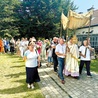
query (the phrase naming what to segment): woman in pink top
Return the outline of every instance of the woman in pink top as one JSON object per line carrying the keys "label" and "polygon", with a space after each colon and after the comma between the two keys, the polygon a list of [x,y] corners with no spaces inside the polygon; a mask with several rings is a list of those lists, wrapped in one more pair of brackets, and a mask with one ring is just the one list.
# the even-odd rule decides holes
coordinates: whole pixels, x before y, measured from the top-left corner
{"label": "woman in pink top", "polygon": [[37,44],[37,48],[39,55],[41,53],[41,49],[42,43],[39,39],[38,41]]}

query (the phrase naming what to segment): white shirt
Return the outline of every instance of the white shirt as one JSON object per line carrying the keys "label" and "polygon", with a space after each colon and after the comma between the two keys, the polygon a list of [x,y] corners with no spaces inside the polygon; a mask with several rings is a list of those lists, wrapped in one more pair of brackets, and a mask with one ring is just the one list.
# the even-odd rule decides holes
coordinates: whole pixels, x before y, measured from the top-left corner
{"label": "white shirt", "polygon": [[48,55],[48,57],[52,57],[52,50],[53,52],[52,47],[50,50],[50,47],[47,51]]}
{"label": "white shirt", "polygon": [[52,43],[51,47],[52,45],[52,47],[58,45],[56,43]]}
{"label": "white shirt", "polygon": [[[66,53],[66,45],[64,43],[63,45],[59,44],[56,46],[55,52],[61,53],[64,54]],[[58,54],[58,57],[65,58],[65,56],[60,56],[62,55],[59,56]]]}
{"label": "white shirt", "polygon": [[31,52],[30,50],[27,50],[24,55],[25,57],[26,55],[27,59],[25,63],[26,67],[31,67],[29,68],[37,67],[38,63],[37,65],[37,57],[39,56],[38,52],[34,51],[35,52]]}
{"label": "white shirt", "polygon": [[[82,55],[80,58],[82,60],[86,61],[90,61],[91,60],[90,57],[90,51],[87,47],[86,56],[86,57],[85,59]],[[81,46],[79,49],[79,53],[80,51],[84,56],[85,54],[86,47],[85,46]],[[90,47],[90,46],[89,45],[89,47]]]}
{"label": "white shirt", "polygon": [[20,47],[24,47],[25,45],[25,41],[20,41]]}

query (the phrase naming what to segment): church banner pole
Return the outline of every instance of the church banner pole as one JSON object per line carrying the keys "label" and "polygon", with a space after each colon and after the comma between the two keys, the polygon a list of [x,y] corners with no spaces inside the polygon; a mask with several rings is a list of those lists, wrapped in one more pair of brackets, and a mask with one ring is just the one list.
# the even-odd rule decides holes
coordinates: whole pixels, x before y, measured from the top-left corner
{"label": "church banner pole", "polygon": [[[87,39],[91,38],[90,37],[90,30],[91,24],[92,14],[89,19],[90,19],[88,31],[88,34]],[[94,9],[93,6],[89,9],[92,10]],[[88,11],[89,11],[89,10],[88,9]]]}
{"label": "church banner pole", "polygon": [[62,37],[62,23],[60,22],[61,25],[60,30],[60,37]]}
{"label": "church banner pole", "polygon": [[91,20],[92,16],[90,16],[89,28],[88,29],[88,34],[87,38],[91,37],[90,36],[90,32]]}
{"label": "church banner pole", "polygon": [[68,22],[67,27],[66,38],[66,42],[68,42],[68,36],[69,28],[68,28],[70,20],[69,19],[69,12],[70,8],[69,7],[67,16],[68,18]]}

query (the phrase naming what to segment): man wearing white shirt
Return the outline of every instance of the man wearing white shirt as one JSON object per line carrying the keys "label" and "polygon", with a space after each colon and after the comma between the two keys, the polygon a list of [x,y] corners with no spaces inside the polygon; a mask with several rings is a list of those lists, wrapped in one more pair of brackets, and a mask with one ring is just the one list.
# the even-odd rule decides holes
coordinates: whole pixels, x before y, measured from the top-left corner
{"label": "man wearing white shirt", "polygon": [[66,45],[64,43],[64,39],[61,38],[59,41],[59,43],[56,47],[55,53],[56,53],[58,61],[58,66],[59,64],[58,68],[59,67],[58,71],[58,75],[61,80],[61,83],[64,84],[65,83],[63,73],[64,66],[65,64],[64,65],[66,53]]}
{"label": "man wearing white shirt", "polygon": [[90,72],[90,62],[91,60],[90,55],[90,51],[91,51],[95,50],[90,46],[88,45],[87,40],[84,40],[83,43],[84,45],[80,47],[79,51],[80,53],[80,63],[79,72],[81,75],[84,64],[86,64],[87,75],[88,77],[92,77],[91,73]]}

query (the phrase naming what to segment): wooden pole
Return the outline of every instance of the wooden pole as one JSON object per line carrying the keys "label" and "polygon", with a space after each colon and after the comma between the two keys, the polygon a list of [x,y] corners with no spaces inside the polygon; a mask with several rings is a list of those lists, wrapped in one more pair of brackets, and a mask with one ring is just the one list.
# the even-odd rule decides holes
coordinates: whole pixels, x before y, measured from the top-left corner
{"label": "wooden pole", "polygon": [[90,32],[91,20],[92,16],[90,16],[90,21],[88,30],[88,34],[87,38],[90,38]]}
{"label": "wooden pole", "polygon": [[[62,37],[62,30],[63,28],[62,21],[60,21],[60,26],[61,24],[60,31],[60,37]],[[61,0],[61,8],[63,14],[63,9],[62,2]]]}
{"label": "wooden pole", "polygon": [[74,35],[76,35],[76,29],[74,29]]}
{"label": "wooden pole", "polygon": [[67,27],[66,38],[67,43],[68,41],[68,35],[69,29]]}
{"label": "wooden pole", "polygon": [[[90,17],[90,21],[88,31],[88,35],[87,37],[89,40],[90,36],[90,28],[91,24],[92,14]],[[92,10],[94,9],[92,4],[92,7],[89,9]]]}
{"label": "wooden pole", "polygon": [[68,36],[69,28],[68,28],[70,20],[69,19],[69,8],[68,10],[68,15],[67,13],[68,21],[67,27],[66,38],[67,43],[68,41]]}
{"label": "wooden pole", "polygon": [[60,37],[62,37],[62,23],[60,22],[61,25],[60,30]]}
{"label": "wooden pole", "polygon": [[88,44],[90,44],[90,32],[91,22],[92,16],[91,14],[90,19],[88,31],[87,40]]}

